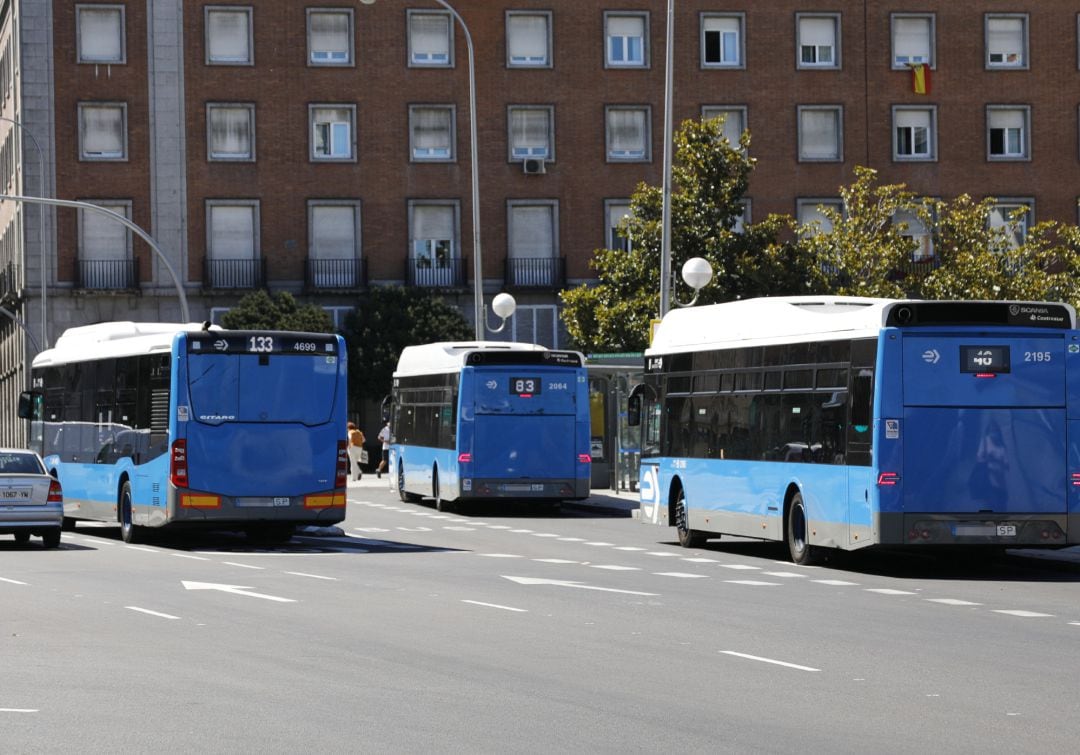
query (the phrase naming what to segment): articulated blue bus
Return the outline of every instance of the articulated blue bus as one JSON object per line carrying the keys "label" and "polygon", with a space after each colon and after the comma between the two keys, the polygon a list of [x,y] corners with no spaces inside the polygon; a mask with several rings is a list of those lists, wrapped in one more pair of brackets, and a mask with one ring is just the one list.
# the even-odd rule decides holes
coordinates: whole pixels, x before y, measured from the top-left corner
{"label": "articulated blue bus", "polygon": [[346,361],[343,339],[328,334],[232,331],[181,324],[114,322],[70,329],[33,361],[32,390],[21,397],[19,416],[31,419],[31,444],[64,488],[64,527],[71,529],[79,519],[119,523],[124,541],[135,542],[148,528],[189,526],[244,530],[254,539],[281,541],[290,538],[296,525],[337,523],[345,518],[347,467],[344,431],[346,420]]}
{"label": "articulated blue bus", "polygon": [[590,486],[590,427],[588,382],[582,354],[575,352],[550,350],[529,343],[475,342],[439,343],[404,348],[393,376],[390,469],[395,475],[401,500],[414,502],[430,496],[439,510],[457,500],[520,499],[555,502],[588,497]]}
{"label": "articulated blue bus", "polygon": [[628,414],[642,425],[641,520],[676,527],[680,544],[691,548],[722,534],[786,542],[794,562],[807,565],[829,548],[851,550],[877,545],[930,546],[1060,547],[1080,543],[1080,337],[1071,306],[1051,303],[898,301],[836,297],[763,298],[673,311],[664,318],[645,357],[645,381],[634,389]]}

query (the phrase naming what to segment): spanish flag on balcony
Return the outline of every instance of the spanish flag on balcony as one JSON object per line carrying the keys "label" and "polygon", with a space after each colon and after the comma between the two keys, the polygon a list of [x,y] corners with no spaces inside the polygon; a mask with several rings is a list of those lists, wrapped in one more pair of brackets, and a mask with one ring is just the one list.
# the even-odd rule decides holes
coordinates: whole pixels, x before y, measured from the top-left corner
{"label": "spanish flag on balcony", "polygon": [[929,95],[931,88],[931,71],[929,66],[925,64],[911,64],[913,92],[917,94]]}

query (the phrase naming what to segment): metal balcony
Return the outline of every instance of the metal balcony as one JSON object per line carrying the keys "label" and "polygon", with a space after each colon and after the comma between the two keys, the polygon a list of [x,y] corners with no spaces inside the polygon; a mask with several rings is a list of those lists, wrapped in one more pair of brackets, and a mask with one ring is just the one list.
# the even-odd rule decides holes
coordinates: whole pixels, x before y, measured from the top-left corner
{"label": "metal balcony", "polygon": [[338,259],[308,258],[305,263],[305,289],[309,291],[354,291],[367,287],[367,260],[362,258],[344,258]]}
{"label": "metal balcony", "polygon": [[231,290],[256,289],[264,287],[266,279],[265,259],[261,258],[255,259],[218,259],[203,257],[203,285],[205,289],[222,290]]}
{"label": "metal balcony", "polygon": [[411,286],[433,288],[464,288],[467,282],[466,269],[467,257],[445,257],[440,259],[427,257],[409,257],[406,261],[406,283]]}
{"label": "metal balcony", "polygon": [[557,290],[565,287],[565,257],[542,257],[540,258],[507,258],[505,264],[505,283],[508,288],[519,289],[528,289]]}
{"label": "metal balcony", "polygon": [[75,259],[74,288],[82,290],[107,291],[137,291],[139,287],[140,275],[139,262],[137,258],[113,260],[80,259]]}

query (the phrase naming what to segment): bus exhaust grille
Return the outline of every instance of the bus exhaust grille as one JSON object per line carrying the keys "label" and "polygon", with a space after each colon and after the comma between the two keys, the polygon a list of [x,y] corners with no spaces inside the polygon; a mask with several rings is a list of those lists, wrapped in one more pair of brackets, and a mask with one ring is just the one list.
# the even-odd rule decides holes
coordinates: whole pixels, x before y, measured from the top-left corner
{"label": "bus exhaust grille", "polygon": [[151,392],[151,426],[150,428],[152,433],[165,433],[168,429],[169,419],[168,415],[169,403],[169,390],[166,388],[162,389],[153,389]]}

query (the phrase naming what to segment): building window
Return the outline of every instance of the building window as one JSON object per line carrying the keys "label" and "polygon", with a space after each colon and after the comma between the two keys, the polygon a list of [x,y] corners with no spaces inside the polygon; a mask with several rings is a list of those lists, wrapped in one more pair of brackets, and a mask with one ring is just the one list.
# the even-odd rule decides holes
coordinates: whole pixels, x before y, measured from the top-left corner
{"label": "building window", "polygon": [[797,14],[798,68],[840,68],[840,63],[840,18],[839,14],[821,15]]}
{"label": "building window", "polygon": [[893,57],[891,66],[895,69],[903,69],[911,65],[919,64],[934,65],[935,35],[935,15],[891,14],[891,20]]}
{"label": "building window", "polygon": [[233,103],[214,103],[207,105],[208,147],[208,159],[212,161],[253,161],[255,157],[255,104]]}
{"label": "building window", "polygon": [[799,122],[798,147],[800,161],[815,161],[838,162],[843,161],[842,138],[842,108],[838,106],[800,106],[798,110]]}
{"label": "building window", "polygon": [[907,210],[897,210],[894,214],[892,220],[893,224],[899,227],[901,235],[913,241],[915,245],[912,255],[912,262],[924,262],[932,259],[934,255],[933,238],[930,230],[919,216],[914,212]]}
{"label": "building window", "polygon": [[641,162],[650,160],[650,151],[649,107],[607,107],[606,112],[607,161],[626,161]]}
{"label": "building window", "polygon": [[1030,108],[1026,106],[987,106],[987,117],[988,157],[991,160],[1026,160],[1030,158],[1029,124],[1030,118]]}
{"label": "building window", "polygon": [[550,67],[552,63],[551,48],[551,12],[528,12],[506,11],[507,65],[511,67]]}
{"label": "building window", "polygon": [[557,258],[557,206],[554,202],[530,203],[511,201],[509,205],[509,216],[508,220],[509,234],[508,263],[510,267],[510,283],[517,286],[536,287],[549,287],[558,283]]}
{"label": "building window", "polygon": [[453,161],[455,157],[455,110],[453,106],[441,105],[416,105],[409,108],[410,126],[410,151],[412,161]]}
{"label": "building window", "polygon": [[408,11],[409,57],[410,65],[417,66],[448,67],[453,65],[452,29],[450,13],[427,11]]}
{"label": "building window", "polygon": [[518,305],[513,316],[510,321],[510,336],[514,341],[541,345],[553,349],[560,349],[559,332],[559,322],[558,309],[556,305]]}
{"label": "building window", "polygon": [[78,107],[79,115],[80,158],[84,160],[127,160],[126,103],[80,103]]}
{"label": "building window", "polygon": [[311,156],[312,161],[355,161],[354,144],[355,105],[310,105],[309,110],[312,129]]}
{"label": "building window", "polygon": [[703,14],[701,18],[702,43],[702,67],[744,68],[744,47],[743,38],[744,14],[721,15],[717,14]]}
{"label": "building window", "polygon": [[259,206],[257,200],[214,200],[207,202],[207,266],[205,283],[212,288],[252,288],[259,284],[261,277],[258,264],[259,236]]}
{"label": "building window", "polygon": [[806,235],[812,235],[816,233],[830,233],[833,228],[833,224],[829,217],[825,214],[824,209],[829,209],[841,214],[843,210],[842,200],[835,198],[804,198],[797,200],[797,211],[796,215],[798,224],[803,227],[800,232]]}
{"label": "building window", "polygon": [[932,107],[910,107],[898,106],[893,108],[893,156],[895,160],[936,160],[936,109]]}
{"label": "building window", "polygon": [[114,6],[102,5],[77,5],[76,11],[78,62],[96,64],[121,64],[126,62],[125,29],[125,7],[121,5]]}
{"label": "building window", "polygon": [[[80,210],[78,216],[79,227],[78,268],[79,286],[90,289],[130,289],[137,285],[134,275],[131,234],[126,226],[111,217],[92,211]],[[83,200],[131,219],[131,200]]]}
{"label": "building window", "polygon": [[531,158],[549,161],[554,159],[553,118],[553,109],[549,107],[539,107],[511,106],[508,111],[509,133],[509,160],[513,162]]}
{"label": "building window", "polygon": [[1028,229],[1033,221],[1033,200],[1027,199],[1003,199],[991,208],[988,218],[988,226],[992,229],[999,229],[1003,232],[1010,247],[1017,248],[1025,242]]}
{"label": "building window", "polygon": [[320,66],[348,66],[353,64],[353,14],[351,9],[307,9],[309,64]]}
{"label": "building window", "polygon": [[321,200],[308,202],[309,281],[317,287],[326,288],[353,288],[361,283],[358,261],[361,255],[360,244],[360,204],[355,201],[332,201]]}
{"label": "building window", "polygon": [[741,210],[740,214],[735,217],[731,230],[736,233],[740,234],[744,232],[746,227],[751,224],[752,200],[747,197],[740,200]]}
{"label": "building window", "polygon": [[986,64],[987,68],[1017,68],[1024,69],[1028,67],[1028,45],[1027,14],[996,15],[987,14],[985,18]]}
{"label": "building window", "polygon": [[747,106],[704,106],[702,110],[702,117],[708,119],[720,117],[724,118],[722,134],[733,148],[739,148],[741,135],[747,129]]}
{"label": "building window", "polygon": [[645,67],[647,63],[647,18],[646,14],[605,13],[606,62],[608,67]]}
{"label": "building window", "polygon": [[627,252],[632,251],[633,246],[629,231],[623,225],[624,221],[632,215],[630,200],[622,199],[605,201],[605,225],[606,231],[605,248]]}
{"label": "building window", "polygon": [[206,42],[206,63],[220,65],[253,65],[252,9],[247,7],[231,6],[206,6],[204,10]]}
{"label": "building window", "polygon": [[460,276],[461,268],[457,252],[458,246],[458,207],[456,203],[410,202],[410,283],[420,286],[448,287],[464,283]]}

